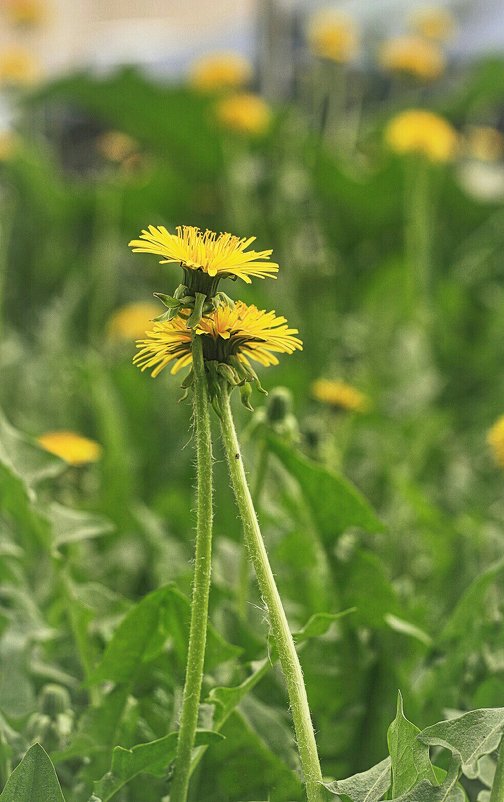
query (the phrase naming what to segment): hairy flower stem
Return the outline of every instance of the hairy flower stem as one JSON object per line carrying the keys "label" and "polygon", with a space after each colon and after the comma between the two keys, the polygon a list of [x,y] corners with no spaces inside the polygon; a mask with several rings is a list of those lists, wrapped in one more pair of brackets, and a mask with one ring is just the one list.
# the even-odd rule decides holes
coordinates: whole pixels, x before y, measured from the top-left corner
{"label": "hairy flower stem", "polygon": [[[240,557],[239,576],[239,582],[237,594],[237,602],[238,614],[243,621],[247,620],[247,614],[249,597],[250,564],[245,544],[242,549]],[[255,506],[258,508],[267,470],[269,455],[266,439],[262,439],[259,444],[258,449],[256,465],[252,482],[252,498]]]}
{"label": "hairy flower stem", "polygon": [[501,741],[498,757],[496,769],[489,802],[504,802],[504,736]]}
{"label": "hairy flower stem", "polygon": [[223,385],[221,395],[221,431],[233,489],[243,526],[246,546],[255,571],[261,595],[267,609],[272,634],[286,683],[305,783],[308,802],[323,802],[325,797],[322,785],[322,777],[313,727],[302,672],[297,653],[266,551],[247,481],[231,410],[229,387]]}
{"label": "hairy flower stem", "polygon": [[186,802],[190,775],[192,752],[197,724],[203,674],[207,631],[208,605],[211,575],[212,510],[212,454],[208,396],[201,337],[194,335],[192,345],[194,379],[193,384],[193,400],[197,474],[197,494],[196,543],[189,642],[185,683],[181,710],[174,776],[170,791],[170,802]]}

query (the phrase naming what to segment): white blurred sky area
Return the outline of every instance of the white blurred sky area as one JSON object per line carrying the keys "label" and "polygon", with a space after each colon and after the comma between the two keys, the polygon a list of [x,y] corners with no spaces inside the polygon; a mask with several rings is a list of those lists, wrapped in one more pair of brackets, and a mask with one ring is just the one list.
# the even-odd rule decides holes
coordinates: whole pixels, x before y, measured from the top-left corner
{"label": "white blurred sky area", "polygon": [[333,8],[348,12],[364,26],[386,36],[405,31],[407,18],[414,10],[429,6],[447,6],[459,17],[459,35],[449,48],[457,55],[471,55],[486,51],[504,51],[504,0],[381,0],[248,0],[116,0],[44,0],[47,7],[47,20],[38,30],[24,31],[9,26],[1,9],[6,0],[0,0],[0,46],[5,48],[14,43],[28,47],[40,61],[45,71],[52,74],[71,68],[93,67],[101,70],[125,63],[137,63],[159,73],[182,74],[194,58],[212,50],[237,50],[253,58],[256,48],[256,36],[259,4],[264,6],[273,2],[287,14],[297,14],[301,19],[319,8]]}

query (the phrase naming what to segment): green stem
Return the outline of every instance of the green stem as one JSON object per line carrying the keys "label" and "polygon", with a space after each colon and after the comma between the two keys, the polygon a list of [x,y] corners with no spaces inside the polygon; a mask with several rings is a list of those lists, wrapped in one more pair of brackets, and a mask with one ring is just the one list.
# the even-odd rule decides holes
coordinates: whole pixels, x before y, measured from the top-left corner
{"label": "green stem", "polygon": [[504,737],[501,742],[494,779],[490,796],[490,802],[504,802]]}
{"label": "green stem", "polygon": [[[247,619],[247,614],[249,598],[249,589],[250,569],[247,551],[245,546],[243,546],[240,557],[239,576],[239,583],[237,591],[237,607],[240,618],[244,621]],[[258,448],[257,461],[254,476],[252,483],[252,498],[256,507],[258,507],[267,469],[269,453],[266,441],[262,439]]]}
{"label": "green stem", "polygon": [[212,510],[212,457],[208,394],[201,338],[195,334],[192,345],[194,378],[193,387],[194,422],[197,468],[197,495],[196,544],[189,642],[186,673],[181,712],[174,775],[170,793],[170,802],[186,802],[189,783],[192,752],[197,724],[204,667],[211,572]]}
{"label": "green stem", "polygon": [[427,324],[430,317],[431,295],[431,266],[432,218],[430,184],[430,170],[426,159],[415,158],[406,174],[406,253],[408,264],[410,286],[408,302],[413,316],[423,324]]}
{"label": "green stem", "polygon": [[294,643],[266,551],[247,481],[231,410],[228,385],[222,386],[221,401],[221,431],[233,489],[243,526],[246,546],[255,571],[260,591],[268,613],[273,638],[286,683],[307,795],[308,802],[323,802],[324,796],[321,771],[313,727],[301,668]]}

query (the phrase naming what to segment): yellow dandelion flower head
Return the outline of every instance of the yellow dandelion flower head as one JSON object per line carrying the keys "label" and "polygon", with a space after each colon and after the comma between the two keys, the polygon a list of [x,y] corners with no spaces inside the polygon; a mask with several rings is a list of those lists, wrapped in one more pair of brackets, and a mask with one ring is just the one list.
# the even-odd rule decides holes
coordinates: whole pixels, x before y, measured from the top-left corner
{"label": "yellow dandelion flower head", "polygon": [[35,27],[44,23],[47,16],[47,8],[45,3],[40,0],[6,0],[4,7],[6,15],[11,23],[15,25],[30,27]]}
{"label": "yellow dandelion flower head", "polygon": [[263,136],[271,126],[272,114],[270,106],[258,95],[251,93],[240,93],[223,99],[217,104],[215,112],[219,124],[224,128],[236,133],[251,136]]}
{"label": "yellow dandelion flower head", "polygon": [[32,55],[29,51],[21,47],[14,45],[0,52],[0,84],[21,85],[28,85],[36,81],[40,73],[39,66]]}
{"label": "yellow dandelion flower head", "polygon": [[492,451],[495,461],[500,467],[504,468],[504,415],[503,415],[497,419],[497,420],[489,430],[488,429],[486,440]]}
{"label": "yellow dandelion flower head", "polygon": [[353,20],[347,15],[329,10],[322,10],[314,15],[310,21],[308,31],[308,41],[311,51],[318,57],[341,63],[345,63],[350,61],[358,54],[359,40],[357,29]]}
{"label": "yellow dandelion flower head", "polygon": [[189,75],[189,83],[195,89],[202,92],[211,92],[234,89],[240,89],[249,83],[253,75],[253,69],[250,61],[238,53],[230,52],[215,52],[201,57],[192,64]]}
{"label": "yellow dandelion flower head", "polygon": [[107,332],[109,339],[115,341],[126,340],[131,341],[143,336],[153,319],[161,314],[162,310],[159,306],[153,302],[136,302],[125,305],[113,313],[108,322],[107,327]]}
{"label": "yellow dandelion flower head", "polygon": [[385,132],[385,138],[390,149],[399,154],[416,153],[424,156],[434,162],[447,162],[455,157],[458,147],[458,136],[454,128],[443,118],[431,112],[420,109],[411,109],[402,112],[394,117],[387,126]]}
{"label": "yellow dandelion flower head", "polygon": [[78,466],[96,462],[100,459],[102,452],[101,446],[95,441],[70,431],[61,430],[48,432],[37,438],[38,443],[47,451],[59,457],[71,465]]}
{"label": "yellow dandelion flower head", "polygon": [[437,44],[417,36],[403,36],[386,41],[379,50],[378,58],[380,66],[387,71],[407,74],[423,81],[429,81],[434,80],[442,74],[445,68],[445,56]]}
{"label": "yellow dandelion flower head", "polygon": [[412,29],[418,34],[426,38],[441,41],[446,41],[452,37],[456,28],[455,18],[447,9],[433,6],[417,9],[411,16],[410,21]]}
{"label": "yellow dandelion flower head", "polygon": [[312,383],[311,389],[312,396],[317,400],[329,406],[361,413],[367,411],[371,406],[368,397],[356,388],[340,380],[332,380],[321,378]]}
{"label": "yellow dandelion flower head", "polygon": [[164,227],[149,226],[148,230],[143,230],[138,240],[134,240],[129,243],[134,252],[152,253],[163,257],[159,263],[179,263],[187,270],[200,270],[212,277],[235,277],[240,278],[247,283],[251,283],[251,277],[264,278],[268,276],[276,278],[275,274],[279,268],[279,264],[268,261],[273,250],[254,251],[246,249],[255,241],[256,237],[240,238],[229,233],[217,233],[191,226],[177,226],[177,234],[172,234]]}
{"label": "yellow dandelion flower head", "polygon": [[100,155],[111,162],[120,163],[135,153],[139,150],[139,146],[135,139],[120,131],[112,130],[104,133],[99,136],[96,141],[96,148]]}
{"label": "yellow dandelion flower head", "polygon": [[[272,311],[261,310],[239,301],[233,307],[221,306],[209,316],[202,318],[193,335],[203,337],[203,350],[205,359],[226,363],[234,357],[247,366],[251,360],[266,366],[278,364],[277,352],[290,354],[297,350],[302,350],[302,342],[297,336],[298,330],[288,326],[286,319]],[[192,336],[185,317],[179,316],[169,321],[156,323],[151,331],[137,343],[138,351],[133,361],[142,370],[151,370],[154,378],[169,364],[173,362],[170,373],[175,374],[192,362],[191,345]]]}
{"label": "yellow dandelion flower head", "polygon": [[469,157],[482,161],[492,162],[501,159],[504,154],[504,135],[496,129],[490,126],[469,126],[465,132],[464,143],[464,150]]}

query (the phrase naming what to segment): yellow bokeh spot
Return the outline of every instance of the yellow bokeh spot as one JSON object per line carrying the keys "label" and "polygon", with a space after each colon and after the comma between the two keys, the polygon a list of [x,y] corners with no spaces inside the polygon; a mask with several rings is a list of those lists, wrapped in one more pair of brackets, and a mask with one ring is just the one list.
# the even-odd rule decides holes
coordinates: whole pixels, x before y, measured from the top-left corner
{"label": "yellow bokeh spot", "polygon": [[492,451],[495,461],[500,467],[504,468],[504,415],[500,417],[488,431],[486,440]]}
{"label": "yellow bokeh spot", "polygon": [[446,9],[433,6],[419,9],[412,14],[411,19],[411,26],[415,32],[424,37],[442,42],[451,38],[455,32],[456,26],[455,20],[452,14]]}
{"label": "yellow bokeh spot", "polygon": [[252,66],[249,60],[237,53],[229,52],[216,52],[202,57],[192,64],[189,75],[189,83],[194,89],[204,92],[210,92],[242,88],[250,82],[253,74]]}
{"label": "yellow bokeh spot", "polygon": [[28,50],[18,46],[12,46],[0,52],[0,84],[21,85],[28,85],[34,83],[40,75],[40,68],[33,56]]}
{"label": "yellow bokeh spot", "polygon": [[78,466],[96,462],[100,459],[102,452],[101,446],[95,441],[82,436],[70,431],[58,431],[48,432],[37,438],[38,443],[47,451],[61,458],[70,465]]}
{"label": "yellow bokeh spot", "polygon": [[356,27],[352,19],[346,15],[328,10],[324,10],[314,15],[310,23],[308,31],[308,40],[310,48],[315,56],[341,63],[350,62],[357,54],[359,45],[359,39]]}
{"label": "yellow bokeh spot", "polygon": [[96,141],[96,147],[98,152],[105,158],[110,161],[117,163],[121,163],[139,150],[139,146],[135,139],[128,135],[120,131],[111,130],[104,133],[99,136]]}
{"label": "yellow bokeh spot", "polygon": [[469,126],[465,134],[464,143],[464,147],[466,154],[472,158],[482,161],[492,162],[501,159],[504,153],[504,135],[496,129],[489,126]]}
{"label": "yellow bokeh spot", "polygon": [[109,339],[116,341],[123,340],[131,341],[143,337],[153,320],[165,311],[161,305],[150,302],[139,302],[125,305],[112,314],[107,325],[107,332]]}
{"label": "yellow bokeh spot", "polygon": [[417,36],[404,36],[388,40],[381,46],[378,56],[378,60],[381,67],[388,72],[401,73],[412,76],[419,80],[426,81],[434,80],[442,74],[445,68],[445,56],[437,44]]}
{"label": "yellow bokeh spot", "polygon": [[6,0],[4,6],[4,10],[10,22],[15,25],[30,27],[36,27],[44,23],[47,17],[47,5],[41,0]]}
{"label": "yellow bokeh spot", "polygon": [[260,136],[266,133],[271,123],[272,115],[270,107],[260,96],[249,93],[241,93],[221,100],[216,106],[216,115],[221,126],[236,133],[252,136]]}
{"label": "yellow bokeh spot", "polygon": [[443,118],[431,112],[420,109],[410,109],[399,114],[390,121],[385,132],[386,141],[391,150],[399,154],[416,153],[424,156],[434,162],[447,162],[455,157],[458,146],[458,136],[454,128]]}
{"label": "yellow bokeh spot", "polygon": [[311,394],[317,400],[329,406],[350,411],[363,413],[370,409],[371,404],[369,398],[360,391],[351,385],[339,380],[332,380],[321,378],[312,383],[311,389]]}

